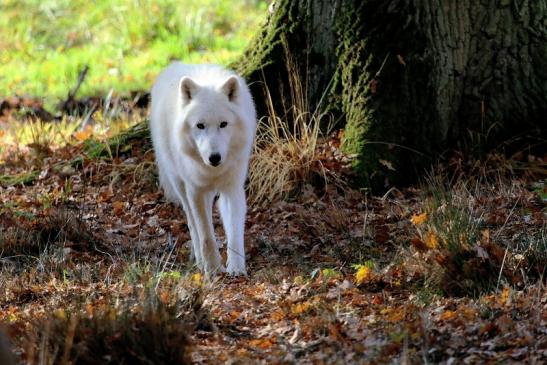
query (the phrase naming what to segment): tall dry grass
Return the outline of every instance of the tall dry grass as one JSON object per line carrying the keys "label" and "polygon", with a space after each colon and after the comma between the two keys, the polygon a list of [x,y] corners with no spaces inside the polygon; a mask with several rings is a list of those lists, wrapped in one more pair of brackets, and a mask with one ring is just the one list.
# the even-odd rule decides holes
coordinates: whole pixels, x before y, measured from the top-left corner
{"label": "tall dry grass", "polygon": [[[317,157],[317,148],[323,136],[327,135],[332,125],[332,116],[320,111],[321,104],[314,111],[310,111],[307,98],[306,81],[303,82],[286,42],[284,42],[285,64],[288,72],[291,107],[284,113],[285,117],[278,116],[268,86],[264,85],[268,115],[260,119],[258,123],[256,143],[250,163],[248,188],[250,201],[256,205],[262,205],[290,197],[298,192],[299,188],[305,184],[311,183],[314,177],[319,175],[326,184],[328,174]],[[326,134],[322,131],[321,127],[327,125]]]}

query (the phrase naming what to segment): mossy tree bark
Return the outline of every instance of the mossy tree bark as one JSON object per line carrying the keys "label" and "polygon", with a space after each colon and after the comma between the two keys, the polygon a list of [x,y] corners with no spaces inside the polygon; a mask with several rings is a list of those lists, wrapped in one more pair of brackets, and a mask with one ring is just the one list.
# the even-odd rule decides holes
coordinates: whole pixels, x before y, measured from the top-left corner
{"label": "mossy tree bark", "polygon": [[[249,80],[260,116],[267,114],[266,95],[270,94],[277,115],[284,115],[295,102],[295,95],[302,94],[307,110],[329,110],[345,126],[344,149],[356,155],[355,166],[363,184],[382,189],[394,184],[407,183],[448,149],[456,148],[474,152],[498,147],[511,140],[530,141],[529,136],[545,140],[547,121],[547,0],[277,0],[266,25],[242,59],[233,66]],[[295,92],[295,74],[301,81],[302,87]]]}

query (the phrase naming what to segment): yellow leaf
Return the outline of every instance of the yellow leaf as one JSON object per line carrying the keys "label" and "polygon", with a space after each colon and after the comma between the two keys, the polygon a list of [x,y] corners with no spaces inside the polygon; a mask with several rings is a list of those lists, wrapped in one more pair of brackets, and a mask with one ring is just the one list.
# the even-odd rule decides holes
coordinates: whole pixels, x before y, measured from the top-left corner
{"label": "yellow leaf", "polygon": [[86,126],[85,129],[77,131],[74,133],[74,137],[80,142],[82,142],[88,139],[92,136],[93,132],[93,130],[91,126]]}
{"label": "yellow leaf", "polygon": [[414,225],[420,225],[424,223],[427,219],[427,213],[423,213],[421,214],[412,216],[411,221]]}
{"label": "yellow leaf", "polygon": [[308,302],[304,302],[302,303],[297,303],[297,304],[293,306],[292,311],[293,314],[301,314],[307,311],[311,306],[312,305]]}
{"label": "yellow leaf", "polygon": [[278,310],[278,311],[273,312],[270,316],[271,320],[275,322],[278,322],[284,319],[285,317],[284,313]]}
{"label": "yellow leaf", "polygon": [[7,321],[10,323],[16,322],[18,319],[18,317],[15,312],[10,312],[12,313],[9,313],[7,317]]}
{"label": "yellow leaf", "polygon": [[59,309],[54,312],[54,314],[55,316],[60,319],[65,319],[67,318],[66,313],[64,310],[65,309]]}
{"label": "yellow leaf", "polygon": [[430,249],[436,249],[438,246],[438,241],[437,237],[433,231],[430,231],[426,234],[425,238],[425,242],[426,246]]}
{"label": "yellow leaf", "polygon": [[498,300],[498,302],[499,304],[504,306],[510,304],[510,289],[507,285],[502,291]]}
{"label": "yellow leaf", "polygon": [[477,310],[473,309],[475,308],[464,307],[462,309],[461,307],[459,311],[466,319],[470,320],[474,319],[477,315]]}
{"label": "yellow leaf", "polygon": [[364,265],[360,265],[360,266],[355,274],[356,282],[358,285],[363,283],[364,282],[369,280],[371,276],[371,271],[370,267]]}
{"label": "yellow leaf", "polygon": [[203,277],[201,273],[196,273],[192,275],[191,279],[193,283],[197,285],[201,285],[203,280]]}
{"label": "yellow leaf", "polygon": [[405,318],[404,311],[400,308],[388,308],[381,309],[380,313],[385,316],[386,320],[392,323],[396,323],[400,322]]}
{"label": "yellow leaf", "polygon": [[5,131],[1,130],[0,131],[0,138],[1,138],[5,135]]}
{"label": "yellow leaf", "polygon": [[87,303],[89,304],[86,304],[86,313],[90,319],[91,318],[92,318],[94,314],[94,308],[92,304],[91,303]]}
{"label": "yellow leaf", "polygon": [[440,320],[446,321],[447,320],[451,320],[457,317],[457,313],[455,311],[449,310],[445,310],[440,316]]}
{"label": "yellow leaf", "polygon": [[293,284],[300,285],[304,285],[305,281],[303,277],[300,275],[298,276],[296,276],[293,281],[295,283]]}

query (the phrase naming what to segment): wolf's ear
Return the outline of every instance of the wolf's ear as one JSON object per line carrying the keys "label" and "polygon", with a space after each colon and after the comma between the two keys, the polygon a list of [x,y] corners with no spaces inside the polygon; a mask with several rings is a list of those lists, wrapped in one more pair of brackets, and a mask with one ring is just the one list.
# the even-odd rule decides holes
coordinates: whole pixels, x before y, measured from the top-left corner
{"label": "wolf's ear", "polygon": [[222,87],[221,88],[222,92],[228,97],[229,101],[233,102],[234,101],[238,99],[240,86],[237,76],[230,76],[224,83]]}
{"label": "wolf's ear", "polygon": [[183,77],[180,82],[180,91],[181,89],[182,99],[184,104],[188,104],[193,98],[199,86],[191,79],[188,77]]}

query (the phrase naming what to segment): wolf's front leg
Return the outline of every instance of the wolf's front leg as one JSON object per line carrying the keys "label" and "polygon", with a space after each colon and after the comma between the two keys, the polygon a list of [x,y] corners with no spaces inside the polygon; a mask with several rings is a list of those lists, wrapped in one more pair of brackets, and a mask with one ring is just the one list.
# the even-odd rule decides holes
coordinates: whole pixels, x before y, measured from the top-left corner
{"label": "wolf's front leg", "polygon": [[192,246],[192,254],[194,257],[196,264],[200,270],[203,270],[203,261],[200,248],[199,237],[195,227],[196,227],[193,216],[190,206],[188,197],[185,185],[183,181],[171,180],[173,181],[169,181],[171,187],[171,194],[175,195],[181,203],[185,214],[190,235]]}
{"label": "wolf's front leg", "polygon": [[187,224],[189,231],[192,245],[191,250],[197,266],[202,271],[204,267],[199,236],[196,229],[196,225],[190,210],[189,205],[187,198],[185,198],[185,202],[183,205],[185,213],[187,220]]}
{"label": "wolf's front leg", "polygon": [[214,197],[213,193],[201,191],[195,188],[187,188],[187,196],[190,210],[192,214],[194,227],[199,238],[201,257],[203,261],[203,269],[208,277],[219,271],[224,271],[221,262],[221,258],[214,233],[212,221],[212,208]]}
{"label": "wolf's front leg", "polygon": [[219,208],[227,238],[227,272],[232,275],[246,275],[244,240],[244,229],[246,210],[246,204],[245,195],[243,187],[239,187],[229,192],[221,193],[219,200]]}

